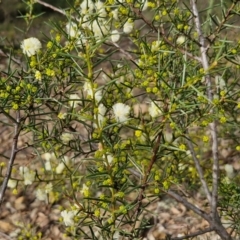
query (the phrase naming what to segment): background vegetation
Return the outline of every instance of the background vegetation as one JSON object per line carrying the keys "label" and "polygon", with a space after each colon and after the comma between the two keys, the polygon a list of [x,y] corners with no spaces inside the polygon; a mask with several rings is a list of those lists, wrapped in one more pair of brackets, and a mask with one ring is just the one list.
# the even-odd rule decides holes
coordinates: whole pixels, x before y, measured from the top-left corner
{"label": "background vegetation", "polygon": [[[17,2],[21,15],[4,2],[0,29],[2,33],[1,49],[4,63],[1,71],[0,96],[1,122],[10,130],[11,153],[2,150],[2,185],[0,198],[3,203],[6,186],[13,189],[13,194],[32,188],[36,198],[51,208],[56,204],[60,205],[61,217],[57,220],[66,236],[72,239],[134,239],[151,238],[151,229],[160,228],[159,220],[149,207],[155,206],[165,198],[173,199],[206,221],[209,226],[194,232],[184,232],[183,236],[165,234],[158,238],[183,239],[214,231],[223,239],[239,238],[239,183],[238,164],[240,147],[239,138],[239,41],[238,37],[239,3],[232,1],[211,1],[205,5],[191,1],[180,2],[174,1],[149,2],[146,9],[143,2],[134,1],[95,3],[93,9],[77,1],[66,4],[64,0],[52,9],[68,8],[66,13],[58,14],[30,1],[23,5]],[[38,234],[30,228],[17,234],[18,239],[40,239],[45,236],[43,230]],[[25,162],[15,162],[19,152],[30,150],[34,160]],[[31,39],[34,52],[29,54],[27,44]],[[115,18],[114,9],[120,9]],[[196,197],[200,207],[194,203]],[[13,28],[8,24],[13,20]],[[44,16],[41,11],[48,11]],[[13,19],[20,17],[16,23]]]}

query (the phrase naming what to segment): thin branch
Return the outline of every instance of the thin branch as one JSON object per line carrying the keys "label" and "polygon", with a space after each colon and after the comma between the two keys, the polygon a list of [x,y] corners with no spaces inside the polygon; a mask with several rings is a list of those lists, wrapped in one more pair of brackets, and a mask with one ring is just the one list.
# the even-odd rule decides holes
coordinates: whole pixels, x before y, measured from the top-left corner
{"label": "thin branch", "polygon": [[219,176],[219,166],[218,149],[217,132],[216,121],[210,123],[209,126],[211,132],[212,138],[212,154],[213,158],[212,179],[213,180],[212,187],[212,213],[213,217],[216,217],[217,213],[218,194]]}
{"label": "thin branch", "polygon": [[16,115],[16,120],[14,132],[11,155],[8,163],[6,175],[5,174],[4,180],[1,187],[0,194],[0,205],[2,204],[3,200],[4,194],[6,190],[9,179],[10,179],[13,165],[15,159],[18,151],[17,147],[18,143],[18,140],[20,132],[20,126],[21,122],[20,113],[21,112],[17,111]]}
{"label": "thin branch", "polygon": [[134,60],[131,54],[130,54],[122,48],[116,43],[112,42],[113,45],[118,48],[119,51],[125,55],[127,59],[133,61],[134,63]]}
{"label": "thin branch", "polygon": [[[215,119],[212,123],[209,123],[209,127],[212,139],[212,156],[213,160],[212,173],[212,200],[210,205],[211,207],[211,221],[208,221],[210,225],[214,228],[218,235],[223,239],[228,240],[232,239],[231,235],[227,232],[221,221],[220,217],[217,210],[218,198],[219,173],[219,160],[218,155],[217,124]],[[197,33],[198,33],[199,41],[201,45],[200,50],[201,51],[202,65],[205,72],[205,79],[207,87],[207,92],[208,100],[212,103],[213,96],[211,78],[209,71],[209,64],[208,60],[207,51],[208,47],[205,46],[205,38],[202,31],[199,13],[197,7],[197,3],[196,5],[197,0],[190,0],[193,13],[193,16]],[[212,107],[209,114],[214,114],[214,110]]]}
{"label": "thin branch", "polygon": [[12,240],[12,238],[5,234],[1,232],[0,231],[0,236],[4,238],[0,238],[3,240]]}
{"label": "thin branch", "polygon": [[209,203],[211,206],[212,197],[209,189],[207,184],[205,180],[203,171],[198,158],[197,157],[195,152],[194,149],[192,142],[189,140],[187,140],[187,144],[192,156],[196,168],[202,185],[204,191],[207,197]]}
{"label": "thin branch", "polygon": [[200,235],[202,235],[206,233],[214,231],[214,228],[213,227],[209,227],[209,228],[204,229],[191,234],[186,235],[182,237],[171,238],[171,240],[182,240],[191,238],[196,237]]}
{"label": "thin branch", "polygon": [[139,9],[140,8],[134,8],[131,3],[130,6],[133,12],[135,12],[136,15],[142,19],[147,26],[151,29],[156,32],[159,32],[159,28],[160,29],[160,33],[166,43],[175,49],[176,49],[182,53],[184,55],[186,55],[192,59],[197,60],[195,61],[201,62],[201,58],[192,54],[179,46],[174,44],[174,43],[169,40],[165,33],[165,31],[162,25],[159,27],[158,28],[154,26],[154,24],[152,22],[148,21]]}
{"label": "thin branch", "polygon": [[139,17],[147,24],[149,28],[156,32],[158,32],[157,26],[156,28],[153,23],[153,22],[148,21],[142,13],[142,11],[138,8],[134,7],[132,3],[128,5],[130,6],[130,7],[133,12]]}
{"label": "thin branch", "polygon": [[143,194],[147,185],[147,181],[151,172],[151,170],[153,166],[157,159],[157,154],[160,146],[162,134],[164,132],[161,130],[158,134],[155,146],[154,145],[153,153],[152,157],[148,166],[148,168],[145,174],[142,182],[142,186],[138,199],[138,204],[137,211],[140,212],[143,198],[144,196]]}
{"label": "thin branch", "polygon": [[[219,168],[218,149],[217,132],[216,121],[211,122],[209,126],[212,138],[212,155],[213,159],[212,178],[212,200],[211,204],[212,216],[213,219],[216,219],[218,214],[217,211],[218,194],[219,176]],[[196,2],[196,0],[191,0],[191,3],[194,16],[194,20],[197,33],[198,31],[199,41],[201,45],[200,50],[201,51],[202,65],[206,73],[205,78],[207,86],[207,92],[208,98],[212,103],[213,95],[212,90],[211,77],[209,73],[209,64],[207,54],[207,47],[205,47],[205,38],[203,35],[201,28],[200,18],[197,7]],[[210,114],[212,114],[214,109],[210,109]]]}
{"label": "thin branch", "polygon": [[[177,201],[181,203],[186,207],[194,212],[199,216],[200,216],[206,220],[209,224],[213,231],[214,231],[224,240],[232,240],[232,238],[231,236],[226,230],[222,224],[219,217],[218,212],[215,218],[213,220],[211,215],[196,207],[196,206],[189,202],[187,200],[176,193],[170,190],[169,191],[165,191],[169,196]],[[162,190],[163,192],[164,192],[164,190]]]}
{"label": "thin branch", "polygon": [[200,216],[210,223],[212,222],[212,220],[210,216],[205,212],[189,202],[184,198],[179,195],[173,191],[171,190],[167,191],[161,190],[167,193],[165,194],[167,194],[172,198],[176,200],[176,201],[181,203],[186,207],[194,212],[198,215]]}
{"label": "thin branch", "polygon": [[165,32],[164,28],[161,25],[160,28],[160,33],[166,43],[167,43],[172,47],[175,49],[176,49],[184,55],[186,55],[192,59],[193,59],[201,63],[202,63],[202,59],[199,57],[194,55],[182,48],[181,48],[170,41],[166,35]]}
{"label": "thin branch", "polygon": [[53,6],[53,5],[47,3],[40,0],[35,0],[35,2],[40,4],[57,12],[65,16],[67,16],[66,12],[58,8]]}
{"label": "thin branch", "polygon": [[4,51],[0,49],[0,57],[4,57],[8,58],[12,61],[19,65],[20,66],[22,66],[22,62],[17,59],[13,57],[8,53],[2,52]]}
{"label": "thin branch", "polygon": [[18,122],[9,114],[1,107],[0,108],[0,114],[1,112],[4,116],[5,114],[5,118],[6,117],[12,121],[12,122],[16,124]]}
{"label": "thin branch", "polygon": [[231,15],[231,13],[234,8],[237,4],[237,0],[235,3],[234,1],[227,11],[226,14],[221,22],[214,31],[215,32],[212,32],[210,36],[207,37],[207,38],[210,42],[207,48],[209,48],[210,44],[213,44],[221,30],[222,30],[225,23],[227,22]]}
{"label": "thin branch", "polygon": [[[158,134],[157,138],[156,143],[153,150],[153,154],[145,174],[142,181],[141,188],[140,192],[137,199],[137,206],[135,211],[134,214],[136,214],[136,219],[138,216],[141,212],[142,202],[144,198],[144,192],[147,186],[147,182],[153,166],[157,159],[157,154],[160,146],[162,134],[164,132],[161,130]],[[135,225],[133,225],[132,230],[133,231],[135,227]],[[138,221],[134,221],[136,225],[136,223]]]}

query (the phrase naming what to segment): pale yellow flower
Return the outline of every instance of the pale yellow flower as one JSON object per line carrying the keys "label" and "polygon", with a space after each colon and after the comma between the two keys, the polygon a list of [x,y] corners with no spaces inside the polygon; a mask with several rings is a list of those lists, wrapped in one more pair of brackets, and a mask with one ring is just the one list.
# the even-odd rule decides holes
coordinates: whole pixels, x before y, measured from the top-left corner
{"label": "pale yellow flower", "polygon": [[12,179],[9,179],[7,186],[10,188],[15,188],[17,185],[17,181]]}
{"label": "pale yellow flower", "polygon": [[61,138],[61,139],[64,144],[68,144],[70,141],[74,139],[74,138],[73,134],[69,133],[63,133],[60,138]]}
{"label": "pale yellow flower", "polygon": [[[107,110],[105,106],[101,103],[98,107],[98,112],[97,116],[95,114],[95,119],[97,118],[98,122],[98,124],[101,128],[103,125],[103,123],[105,119],[105,114]],[[95,129],[97,126],[97,124],[94,124]]]}
{"label": "pale yellow flower", "polygon": [[107,16],[107,13],[105,9],[104,3],[100,1],[97,1],[95,4],[95,6],[97,13],[99,17],[103,18]]}
{"label": "pale yellow flower", "polygon": [[45,187],[45,191],[47,194],[52,192],[53,188],[53,187],[52,183],[48,183]]}
{"label": "pale yellow flower", "polygon": [[177,44],[180,45],[182,44],[186,41],[186,37],[182,36],[179,36],[176,41]]}
{"label": "pale yellow flower", "polygon": [[118,13],[118,8],[117,8],[112,11],[112,15],[113,19],[115,19],[117,22],[119,20]]}
{"label": "pale yellow flower", "polygon": [[121,103],[118,103],[114,104],[112,108],[113,108],[114,115],[117,122],[123,123],[124,122],[129,118],[130,108],[128,105]]}
{"label": "pale yellow flower", "polygon": [[56,172],[57,174],[61,174],[65,168],[65,166],[63,162],[61,162],[61,164],[60,162],[56,168]]}
{"label": "pale yellow flower", "polygon": [[159,51],[161,43],[163,42],[161,41],[157,40],[159,41],[153,41],[151,45],[151,51],[154,52]]}
{"label": "pale yellow flower", "polygon": [[151,117],[154,118],[160,116],[160,115],[162,112],[158,105],[154,102],[152,101],[148,110]]}
{"label": "pale yellow flower", "polygon": [[110,28],[107,22],[99,20],[95,20],[92,22],[91,29],[97,41],[98,40],[102,40],[100,39],[104,37],[103,36],[107,35],[110,29]]}
{"label": "pale yellow flower", "polygon": [[61,212],[61,216],[63,219],[63,223],[64,221],[65,226],[73,226],[74,224],[74,217],[76,216],[77,212],[77,210],[73,210],[69,211],[65,210]]}
{"label": "pale yellow flower", "polygon": [[36,197],[39,201],[47,201],[47,192],[46,194],[45,190],[41,189],[37,189],[35,193]]}
{"label": "pale yellow flower", "polygon": [[66,24],[66,31],[69,36],[73,38],[78,38],[80,36],[80,32],[78,30],[77,24],[73,22],[70,22]]}
{"label": "pale yellow flower", "polygon": [[148,0],[142,0],[142,5],[143,3],[141,11],[142,10],[143,11],[147,10],[148,6]]}
{"label": "pale yellow flower", "polygon": [[89,187],[85,184],[84,183],[81,191],[80,192],[85,196],[83,197],[88,197],[89,195]]}
{"label": "pale yellow flower", "polygon": [[111,34],[111,38],[112,42],[116,43],[117,42],[119,41],[120,37],[120,35],[118,31],[117,30],[113,30]]}
{"label": "pale yellow flower", "polygon": [[81,8],[81,14],[86,15],[88,12],[88,14],[93,12],[94,6],[94,4],[92,0],[83,0],[83,1],[80,6]]}
{"label": "pale yellow flower", "polygon": [[132,32],[134,27],[134,23],[130,20],[126,22],[123,27],[123,32],[127,34],[128,34]]}
{"label": "pale yellow flower", "polygon": [[33,37],[26,39],[21,43],[21,47],[24,54],[25,54],[29,57],[30,57],[36,54],[42,47],[41,43],[37,38]]}
{"label": "pale yellow flower", "polygon": [[66,119],[67,115],[67,113],[60,112],[58,115],[58,118],[61,119]]}
{"label": "pale yellow flower", "polygon": [[62,163],[61,161],[56,168],[56,172],[57,174],[61,174],[66,167],[66,165],[69,165],[70,163],[70,161],[68,157],[67,156],[63,157]]}
{"label": "pale yellow flower", "polygon": [[46,172],[47,171],[51,171],[52,170],[51,163],[49,160],[47,160],[44,165],[45,167]]}
{"label": "pale yellow flower", "polygon": [[31,170],[27,167],[26,166],[22,167],[22,165],[19,169],[21,175],[23,176],[24,180],[24,185],[31,185],[35,179],[35,172]]}
{"label": "pale yellow flower", "polygon": [[47,152],[47,153],[42,154],[42,158],[46,160],[47,161],[55,161],[56,160],[56,156],[55,153],[51,152],[52,153]]}
{"label": "pale yellow flower", "polygon": [[42,80],[42,76],[40,71],[37,70],[35,73],[35,78],[40,81]]}
{"label": "pale yellow flower", "polygon": [[93,93],[96,101],[97,102],[99,102],[102,98],[102,92],[101,90],[97,90],[93,89],[91,84],[89,82],[85,82],[84,86],[83,87],[84,91],[88,94],[86,95],[92,99],[93,99]]}
{"label": "pale yellow flower", "polygon": [[68,100],[69,105],[73,108],[76,108],[78,106],[77,103],[78,102],[80,101],[80,97],[76,94],[71,94],[69,97],[69,102]]}

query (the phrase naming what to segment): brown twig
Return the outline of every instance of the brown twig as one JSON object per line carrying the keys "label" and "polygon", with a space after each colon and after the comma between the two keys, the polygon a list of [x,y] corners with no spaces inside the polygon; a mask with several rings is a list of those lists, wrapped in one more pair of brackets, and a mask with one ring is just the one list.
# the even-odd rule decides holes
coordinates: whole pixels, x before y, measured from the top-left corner
{"label": "brown twig", "polygon": [[6,55],[7,55],[10,60],[11,58],[11,62],[12,61],[16,64],[20,66],[23,66],[23,63],[19,60],[11,56],[10,54],[6,53]]}
{"label": "brown twig", "polygon": [[129,4],[130,7],[133,12],[145,22],[148,26],[148,27],[156,32],[158,32],[158,30],[154,25],[154,24],[146,19],[142,13],[142,11],[138,8],[136,8],[132,5],[134,4]]}
{"label": "brown twig", "polygon": [[13,57],[8,53],[2,51],[4,50],[0,49],[0,57],[8,58],[12,61],[19,65],[20,67],[22,64],[22,62],[17,59]]}
{"label": "brown twig", "polygon": [[166,35],[163,26],[160,26],[160,33],[166,43],[167,43],[172,47],[175,49],[176,49],[184,55],[185,55],[201,63],[202,61],[202,59],[201,58],[190,53],[184,49],[183,49],[176,45],[171,42]]}
{"label": "brown twig", "polygon": [[191,234],[186,235],[182,237],[179,237],[171,238],[171,240],[182,240],[191,238],[196,237],[200,235],[202,235],[206,233],[214,231],[214,228],[210,227],[205,229],[204,229]]}
{"label": "brown twig", "polygon": [[[144,192],[147,186],[147,182],[153,166],[157,159],[157,154],[160,146],[162,134],[164,132],[161,130],[158,134],[157,138],[156,143],[153,150],[153,154],[147,169],[142,181],[141,187],[137,200],[137,206],[135,211],[133,215],[137,214],[136,215],[136,220],[137,218],[141,212],[142,202],[144,198]],[[133,224],[132,231],[134,230],[135,226],[135,224]],[[138,221],[134,221],[135,223]]]}
{"label": "brown twig", "polygon": [[138,198],[138,203],[137,212],[140,212],[141,210],[142,201],[144,197],[144,192],[146,188],[147,182],[148,179],[151,172],[151,170],[153,166],[157,159],[157,155],[160,145],[163,131],[161,130],[158,134],[157,138],[156,143],[153,150],[153,154],[149,164],[146,172],[142,181],[141,188]]}
{"label": "brown twig", "polygon": [[210,222],[212,221],[210,215],[205,212],[189,202],[184,198],[182,197],[178,194],[171,190],[165,191],[162,189],[162,191],[166,192],[170,197],[176,200],[176,201],[181,203],[186,207],[194,212],[198,215],[205,219],[206,221]]}
{"label": "brown twig", "polygon": [[221,30],[222,30],[225,23],[227,22],[231,15],[231,11],[233,10],[237,3],[237,0],[235,3],[234,1],[227,11],[226,16],[225,14],[224,18],[217,27],[214,31],[215,32],[212,32],[210,36],[207,37],[207,38],[210,42],[208,46],[206,47],[209,48],[210,44],[213,44]]}
{"label": "brown twig", "polygon": [[[211,210],[211,221],[207,221],[211,224],[209,225],[214,226],[217,233],[224,239],[231,239],[231,237],[221,223],[219,215],[217,210],[218,198],[219,173],[219,169],[218,148],[217,131],[216,120],[209,124],[209,128],[211,133],[212,141],[212,155],[213,159],[212,174],[212,183],[211,204],[210,202]],[[205,76],[205,80],[207,87],[207,94],[209,102],[212,102],[213,96],[211,78],[209,71],[209,65],[207,53],[207,48],[205,45],[205,38],[202,31],[199,13],[197,7],[196,0],[190,0],[191,4],[193,16],[194,21],[196,30],[198,34],[200,45],[201,43],[200,51],[202,62],[203,69],[204,69],[206,74]],[[213,109],[211,109],[209,114],[214,114]]]}
{"label": "brown twig", "polygon": [[9,179],[10,179],[13,165],[15,159],[18,151],[17,147],[18,143],[18,140],[20,132],[21,124],[20,111],[17,111],[16,114],[16,121],[14,129],[14,134],[12,146],[11,155],[8,163],[6,175],[5,174],[4,180],[1,187],[0,194],[0,205],[2,204],[3,200],[4,194],[6,190]]}
{"label": "brown twig", "polygon": [[122,48],[116,43],[112,42],[113,45],[118,48],[119,51],[124,54],[127,59],[133,61],[134,63],[134,60],[131,54],[130,54],[125,50]]}
{"label": "brown twig", "polygon": [[[206,73],[205,78],[207,86],[207,91],[208,99],[211,103],[213,98],[212,90],[211,77],[209,73],[209,66],[207,54],[207,49],[205,46],[205,39],[202,32],[201,27],[200,18],[197,7],[196,2],[196,0],[191,0],[192,10],[193,10],[195,26],[199,36],[199,41],[201,44],[200,50],[201,54],[202,61],[202,65]],[[212,198],[211,205],[212,215],[213,219],[215,219],[217,210],[217,196],[218,186],[219,168],[219,164],[217,152],[218,148],[217,136],[216,121],[213,121],[213,122],[209,124],[210,132],[211,130],[212,140],[213,164],[213,173],[212,178],[213,176],[212,191]],[[211,112],[209,113],[212,113],[212,109]]]}
{"label": "brown twig", "polygon": [[[205,219],[209,223],[210,227],[214,231],[224,240],[232,240],[232,238],[231,236],[226,230],[223,226],[220,220],[218,214],[213,220],[211,215],[198,208],[194,205],[187,201],[187,200],[176,193],[170,190],[166,192],[171,198],[172,198],[181,203],[186,207],[194,212],[199,216],[200,216]],[[164,191],[163,189],[162,191]]]}
{"label": "brown twig", "polygon": [[184,56],[185,54],[189,57],[199,62],[201,62],[201,58],[192,54],[179,46],[175,44],[169,40],[165,33],[165,31],[162,25],[161,24],[158,28],[154,26],[152,22],[149,22],[138,8],[134,8],[131,4],[130,6],[133,12],[135,12],[136,15],[142,19],[147,26],[151,29],[156,32],[158,32],[160,31],[161,36],[166,43],[175,49],[176,49],[182,53]]}
{"label": "brown twig", "polygon": [[57,12],[65,16],[67,16],[66,12],[58,8],[53,6],[53,5],[47,3],[40,0],[35,0],[35,2],[40,4]]}
{"label": "brown twig", "polygon": [[0,233],[1,239],[4,240],[12,240],[12,238],[5,234],[1,232]]}
{"label": "brown twig", "polygon": [[0,108],[0,113],[1,113],[5,116],[10,120],[11,120],[11,122],[16,124],[18,122],[9,114],[1,107]]}
{"label": "brown twig", "polygon": [[194,162],[196,168],[201,182],[202,186],[207,198],[210,205],[211,205],[212,197],[209,189],[207,184],[205,180],[203,171],[198,158],[197,158],[196,154],[194,150],[193,143],[189,140],[187,140],[187,144]]}

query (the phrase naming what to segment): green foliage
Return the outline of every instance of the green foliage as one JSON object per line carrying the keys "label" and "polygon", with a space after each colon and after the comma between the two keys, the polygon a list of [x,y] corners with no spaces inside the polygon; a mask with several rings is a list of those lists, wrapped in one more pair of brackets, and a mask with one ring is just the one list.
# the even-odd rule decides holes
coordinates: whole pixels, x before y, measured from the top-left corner
{"label": "green foliage", "polygon": [[219,202],[219,206],[221,209],[222,214],[224,219],[223,221],[227,224],[233,227],[235,227],[234,228],[238,237],[240,233],[239,224],[240,221],[239,216],[239,203],[240,191],[239,184],[239,180],[238,178],[236,179],[231,179],[231,181],[228,180],[230,179],[223,179],[223,181],[221,184],[219,189],[221,198]]}
{"label": "green foliage", "polygon": [[[200,16],[204,19],[202,27],[205,43],[203,43],[197,27],[195,27],[192,5],[181,4],[174,0],[145,2],[128,0],[121,2],[109,0],[105,2],[75,2],[73,7],[66,12],[66,23],[53,23],[48,41],[40,43],[38,39],[25,39],[21,45],[25,58],[17,68],[11,68],[11,63],[0,81],[0,110],[17,129],[16,140],[21,133],[29,135],[29,141],[26,147],[32,147],[38,157],[38,164],[13,171],[12,178],[17,179],[18,186],[38,183],[36,196],[41,200],[53,203],[64,197],[69,202],[69,208],[62,211],[62,220],[66,227],[66,234],[74,238],[101,239],[140,239],[143,228],[139,222],[142,215],[148,212],[147,207],[164,194],[170,194],[172,190],[182,187],[192,194],[206,182],[208,189],[215,189],[219,161],[211,151],[220,150],[213,143],[217,144],[216,131],[220,139],[233,140],[232,151],[239,145],[237,128],[239,124],[239,42],[227,36],[223,30],[231,27],[229,22],[232,16],[239,14],[239,3],[222,4],[223,12],[216,17],[210,14]],[[238,190],[235,182],[223,183],[221,176],[219,204],[225,215],[232,218],[234,227],[238,222]],[[30,12],[24,17],[28,25],[36,17],[32,15],[33,2],[27,2]],[[217,124],[217,129],[213,130],[212,123]],[[203,57],[206,52],[207,66]],[[114,37],[122,37],[119,42]],[[214,198],[214,190],[210,197]]]}

